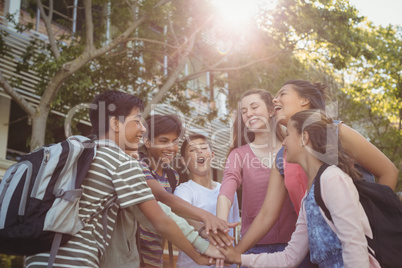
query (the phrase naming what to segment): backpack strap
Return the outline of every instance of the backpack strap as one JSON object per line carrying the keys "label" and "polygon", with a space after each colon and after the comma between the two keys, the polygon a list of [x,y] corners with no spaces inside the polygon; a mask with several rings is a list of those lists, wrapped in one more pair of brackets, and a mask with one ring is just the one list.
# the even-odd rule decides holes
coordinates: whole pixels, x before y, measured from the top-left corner
{"label": "backpack strap", "polygon": [[53,240],[49,257],[48,261],[48,265],[47,268],[52,268],[54,262],[59,248],[61,243],[62,235],[61,233],[55,233]]}
{"label": "backpack strap", "polygon": [[[170,168],[165,168],[164,171],[166,172],[170,186],[172,189],[172,195],[176,189],[177,183],[176,177],[174,171]],[[168,242],[169,262],[170,267],[173,267],[173,247],[171,242],[170,241],[166,241]]]}
{"label": "backpack strap", "polygon": [[284,147],[282,147],[278,152],[276,156],[275,161],[276,168],[279,172],[281,176],[284,176]]}
{"label": "backpack strap", "polygon": [[173,194],[176,188],[177,184],[177,182],[176,177],[174,171],[170,168],[165,168],[164,171],[166,172],[170,186],[172,189],[172,194]]}
{"label": "backpack strap", "polygon": [[329,165],[328,165],[324,163],[319,169],[315,178],[314,179],[314,194],[315,200],[318,205],[323,211],[326,217],[331,221],[332,221],[332,216],[331,218],[330,212],[326,206],[322,198],[321,193],[320,179],[322,174]]}
{"label": "backpack strap", "polygon": [[[102,224],[104,232],[103,234],[104,238],[104,246],[106,247],[105,241],[107,240],[107,214],[110,208],[116,203],[117,197],[116,195],[115,197],[111,198],[105,205],[104,209],[102,210],[97,211],[91,216],[89,220],[91,220],[95,217],[101,213],[103,213],[102,216]],[[55,233],[52,244],[48,261],[48,265],[47,268],[52,268],[54,262],[56,258],[56,256],[60,246],[63,234],[61,233]],[[107,256],[105,253],[105,258],[107,258]]]}
{"label": "backpack strap", "polygon": [[[177,182],[176,177],[174,171],[170,168],[163,168],[164,173],[166,173],[170,186],[172,189],[172,193],[174,193],[174,191],[177,185]],[[150,162],[148,158],[143,152],[139,151],[139,153],[140,159],[146,163],[150,169]],[[151,171],[152,176],[156,179],[157,179],[154,173]]]}

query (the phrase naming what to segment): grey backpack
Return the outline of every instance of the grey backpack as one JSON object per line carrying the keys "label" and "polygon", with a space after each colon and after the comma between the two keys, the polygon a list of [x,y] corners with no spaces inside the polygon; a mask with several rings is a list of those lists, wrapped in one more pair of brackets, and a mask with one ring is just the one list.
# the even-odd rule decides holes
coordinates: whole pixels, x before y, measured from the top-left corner
{"label": "grey backpack", "polygon": [[45,146],[33,152],[23,156],[19,162],[8,168],[0,184],[0,253],[19,255],[29,255],[51,251],[49,266],[53,263],[59,246],[65,243],[75,234],[86,225],[78,217],[79,200],[82,194],[81,186],[96,152],[95,140],[82,136],[72,136],[59,143]]}

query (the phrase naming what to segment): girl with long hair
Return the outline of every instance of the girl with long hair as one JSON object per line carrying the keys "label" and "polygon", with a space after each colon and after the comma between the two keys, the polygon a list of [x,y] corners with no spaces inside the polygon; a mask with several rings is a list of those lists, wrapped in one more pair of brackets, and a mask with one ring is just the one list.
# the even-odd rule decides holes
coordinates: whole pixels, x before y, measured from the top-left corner
{"label": "girl with long hair", "polygon": [[[227,159],[220,191],[217,204],[217,216],[224,220],[228,220],[229,210],[233,203],[234,195],[237,189],[242,185],[241,222],[241,235],[245,234],[261,208],[266,194],[267,187],[270,182],[270,175],[272,171],[276,155],[281,146],[282,135],[276,133],[272,96],[269,92],[259,89],[253,89],[245,92],[242,96],[239,105],[238,111],[233,130],[233,142]],[[291,234],[294,230],[297,217],[288,195],[284,199],[282,209],[271,231],[257,241],[257,245],[250,251],[251,253],[268,252],[276,252],[284,249],[290,239]]]}
{"label": "girl with long hair", "polygon": [[[366,237],[372,238],[373,236],[368,219],[359,201],[359,195],[353,183],[352,179],[358,179],[362,174],[355,169],[350,157],[344,151],[340,143],[336,124],[321,111],[317,110],[306,110],[294,114],[288,122],[285,139],[283,144],[287,154],[287,162],[300,164],[308,178],[307,193],[302,201],[296,229],[289,244],[284,251],[272,254],[242,255],[231,247],[219,249],[225,256],[227,261],[244,265],[248,267],[293,267],[298,265],[310,250],[311,261],[322,267],[380,267],[379,263],[369,252]],[[322,199],[331,213],[332,221],[328,219],[315,201],[314,188],[319,179]]]}

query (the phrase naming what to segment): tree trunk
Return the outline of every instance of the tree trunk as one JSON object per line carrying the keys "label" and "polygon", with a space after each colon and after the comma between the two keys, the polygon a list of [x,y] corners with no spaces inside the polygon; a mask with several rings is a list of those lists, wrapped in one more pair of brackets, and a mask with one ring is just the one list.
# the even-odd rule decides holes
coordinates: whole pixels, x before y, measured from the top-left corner
{"label": "tree trunk", "polygon": [[47,118],[48,120],[49,111],[43,111],[43,108],[38,115],[34,117],[32,117],[32,132],[30,144],[30,150],[33,151],[40,147],[44,145],[45,141],[46,126]]}

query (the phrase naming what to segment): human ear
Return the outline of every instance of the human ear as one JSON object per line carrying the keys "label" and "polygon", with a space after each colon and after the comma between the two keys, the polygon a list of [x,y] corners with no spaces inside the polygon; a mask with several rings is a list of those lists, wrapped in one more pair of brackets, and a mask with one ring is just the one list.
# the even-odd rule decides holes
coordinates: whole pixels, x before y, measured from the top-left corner
{"label": "human ear", "polygon": [[149,139],[144,137],[143,140],[144,140],[144,144],[147,149],[149,149],[151,145],[151,143]]}
{"label": "human ear", "polygon": [[213,160],[215,156],[214,152],[212,150],[211,152],[211,160]]}
{"label": "human ear", "polygon": [[309,142],[309,133],[307,131],[303,131],[302,136],[302,141],[301,141],[303,146],[307,145]]}
{"label": "human ear", "polygon": [[109,121],[109,125],[111,129],[112,130],[117,133],[119,132],[119,123],[120,123],[118,119],[116,118],[118,117],[113,117],[115,116],[111,117]]}
{"label": "human ear", "polygon": [[307,98],[303,98],[301,102],[301,106],[304,107],[308,106],[309,108],[310,102]]}

